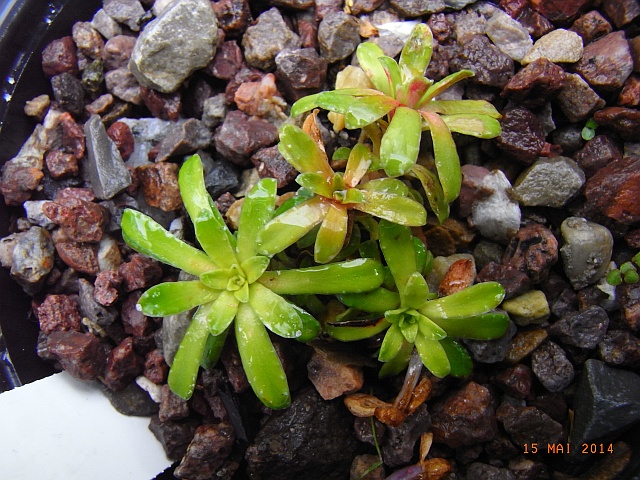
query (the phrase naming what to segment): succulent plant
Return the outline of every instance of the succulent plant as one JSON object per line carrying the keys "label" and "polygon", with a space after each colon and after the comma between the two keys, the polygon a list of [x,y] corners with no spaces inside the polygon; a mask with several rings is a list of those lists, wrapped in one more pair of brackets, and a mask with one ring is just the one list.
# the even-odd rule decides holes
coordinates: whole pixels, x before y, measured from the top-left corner
{"label": "succulent plant", "polygon": [[[417,24],[402,51],[398,62],[384,54],[381,48],[372,42],[359,44],[356,53],[359,62],[374,88],[342,88],[305,97],[293,105],[290,115],[295,116],[318,107],[344,115],[344,125],[349,129],[362,129],[374,143],[374,153],[379,154],[381,167],[390,178],[410,174],[422,181],[433,209],[441,220],[449,214],[441,205],[451,203],[459,195],[461,184],[460,162],[451,132],[483,138],[493,138],[500,134],[499,113],[490,103],[482,100],[437,100],[437,96],[456,83],[474,75],[471,70],[463,70],[452,74],[437,82],[427,79],[424,75],[431,58],[433,46],[433,34],[426,24]],[[422,130],[430,131],[437,176],[429,175],[429,171],[417,162],[420,150]]]}
{"label": "succulent plant", "polygon": [[261,248],[257,240],[260,231],[273,216],[276,197],[276,180],[264,179],[257,183],[244,200],[236,236],[231,233],[206,190],[200,158],[196,154],[186,159],[179,173],[179,183],[182,199],[193,224],[196,236],[202,251],[177,238],[148,216],[131,209],[125,210],[121,223],[124,240],[135,250],[194,276],[194,280],[161,283],[148,289],[139,299],[138,306],[146,316],[163,317],[197,308],[177,352],[169,373],[168,383],[173,392],[187,400],[193,393],[200,364],[207,366],[216,362],[232,325],[245,373],[256,395],[268,407],[276,409],[288,406],[290,401],[287,379],[280,360],[269,337],[268,330],[282,337],[308,341],[317,335],[321,326],[310,314],[281,296],[307,293],[332,294],[370,290],[382,284],[381,264],[373,260],[359,259],[325,266],[281,271],[267,271],[271,258],[260,253]]}

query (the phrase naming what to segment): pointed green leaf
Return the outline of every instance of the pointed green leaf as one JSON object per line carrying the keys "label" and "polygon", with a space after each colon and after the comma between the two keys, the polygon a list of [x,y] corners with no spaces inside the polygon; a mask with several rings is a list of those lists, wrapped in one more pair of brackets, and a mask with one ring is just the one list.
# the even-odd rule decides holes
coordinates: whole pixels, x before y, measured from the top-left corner
{"label": "pointed green leaf", "polygon": [[220,335],[216,336],[209,335],[207,339],[200,364],[202,368],[206,370],[214,368],[220,358],[229,330],[229,328]]}
{"label": "pointed green leaf", "polygon": [[398,91],[397,97],[399,101],[408,107],[415,109],[425,92],[426,92],[433,82],[430,80],[423,77],[418,77],[403,85]]}
{"label": "pointed green leaf", "polygon": [[419,309],[420,312],[434,321],[438,322],[438,319],[447,319],[471,317],[477,315],[488,312],[498,306],[503,299],[505,294],[504,289],[498,282],[485,282],[473,285],[451,295],[427,302]]}
{"label": "pointed green leaf", "polygon": [[257,254],[257,238],[260,231],[272,218],[274,214],[277,188],[277,181],[272,178],[266,178],[259,181],[250,191],[245,198],[241,211],[238,225],[237,238],[237,254],[239,262],[243,262],[253,257]]}
{"label": "pointed green leaf", "polygon": [[501,115],[492,104],[484,100],[432,100],[422,107],[423,110],[444,115],[466,114],[473,115],[485,115],[497,119],[501,118]]}
{"label": "pointed green leaf", "polygon": [[168,383],[171,390],[177,395],[185,400],[190,399],[194,391],[196,381],[200,365],[204,352],[209,332],[207,322],[204,316],[195,314],[192,319],[180,344],[177,351],[169,372],[168,379]]}
{"label": "pointed green leaf", "polygon": [[356,259],[353,260],[312,267],[296,269],[267,271],[258,281],[274,292],[283,295],[319,294],[326,295],[363,292],[377,288],[383,283],[383,271],[382,266],[378,261],[370,259]]}
{"label": "pointed green leaf", "polygon": [[378,45],[371,42],[363,42],[356,48],[356,55],[361,67],[365,72],[376,89],[385,94],[391,96],[392,92],[389,81],[383,66],[378,59],[385,56],[383,51]]}
{"label": "pointed green leaf", "polygon": [[409,279],[417,270],[416,260],[413,248],[412,234],[409,228],[385,220],[381,220],[379,226],[379,243],[385,259],[390,269],[402,300],[403,296],[403,290]]}
{"label": "pointed green leaf", "polygon": [[145,315],[155,317],[162,317],[177,314],[214,300],[220,292],[209,288],[200,281],[180,281],[176,282],[167,282],[156,285],[146,290],[137,302],[141,310]]}
{"label": "pointed green leaf", "polygon": [[421,226],[425,224],[427,213],[423,206],[416,201],[410,198],[402,196],[380,194],[372,192],[364,192],[365,202],[353,205],[353,208],[377,217],[383,219],[406,226]]}
{"label": "pointed green leaf", "polygon": [[450,210],[449,203],[446,201],[442,187],[436,176],[430,171],[422,165],[416,164],[410,170],[407,175],[419,180],[422,186],[430,206],[438,219],[441,224],[449,217]]}
{"label": "pointed green leaf", "polygon": [[351,326],[340,324],[333,324],[327,323],[325,326],[326,331],[331,337],[343,342],[357,341],[369,338],[382,332],[391,325],[385,318],[380,318],[377,322],[371,325],[363,326]]}
{"label": "pointed green leaf", "polygon": [[409,314],[405,315],[405,320],[399,323],[400,328],[403,335],[405,339],[408,343],[414,343],[418,334],[419,330],[419,326],[414,317]]}
{"label": "pointed green leaf", "polygon": [[241,269],[245,274],[247,281],[247,283],[252,284],[265,272],[269,265],[270,261],[268,257],[257,255],[258,256],[251,257],[246,260],[240,265]]}
{"label": "pointed green leaf", "polygon": [[408,196],[409,190],[406,184],[397,178],[379,178],[377,179],[371,180],[361,184],[357,187],[361,190],[382,194],[386,194],[404,196]]}
{"label": "pointed green leaf", "polygon": [[422,128],[420,114],[415,110],[405,107],[398,107],[381,141],[380,152],[381,163],[387,175],[393,177],[405,174],[415,163],[417,159],[419,151]]}
{"label": "pointed green leaf", "polygon": [[501,134],[501,123],[496,119],[485,115],[463,114],[457,114],[455,115],[442,115],[442,119],[450,131],[485,139],[495,138]]}
{"label": "pointed green leaf", "polygon": [[269,337],[266,329],[256,314],[248,304],[240,304],[235,324],[235,333],[239,352],[244,370],[248,380],[256,396],[268,407],[274,409],[282,409],[290,405],[291,399],[286,376],[281,363]]}
{"label": "pointed green leaf", "polygon": [[302,335],[303,324],[298,311],[288,302],[284,298],[268,289],[259,283],[254,283],[249,288],[249,304],[257,315],[262,323],[270,330],[281,337],[288,338],[297,338]]}
{"label": "pointed green leaf", "polygon": [[291,304],[298,314],[302,323],[302,333],[297,339],[298,341],[303,342],[307,342],[312,340],[317,337],[321,330],[321,325],[313,316],[303,309],[297,306],[298,305]]}
{"label": "pointed green leaf", "polygon": [[243,303],[247,303],[249,300],[249,286],[246,282],[241,285],[241,287],[237,289],[232,291],[233,296],[235,297],[238,302]]}
{"label": "pointed green leaf", "polygon": [[486,313],[469,317],[459,318],[451,318],[447,319],[437,318],[432,320],[446,331],[449,336],[478,340],[487,340],[501,337],[507,330],[509,323],[509,318],[507,314],[501,313]]}
{"label": "pointed green leaf", "polygon": [[205,187],[202,163],[198,155],[192,155],[186,159],[179,171],[178,181],[183,202],[194,225],[194,229],[199,242],[203,249],[216,265],[222,268],[227,268],[235,261],[235,252],[233,248],[233,238],[219,212],[213,205],[212,200]]}
{"label": "pointed green leaf", "polygon": [[342,205],[355,204],[360,204],[366,202],[366,196],[359,189],[355,188],[350,188],[338,192],[334,192],[333,196],[334,200],[339,201]]}
{"label": "pointed green leaf", "polygon": [[226,290],[229,283],[229,280],[233,274],[231,269],[217,269],[212,271],[204,273],[200,277],[200,281],[210,289],[219,290]]}
{"label": "pointed green leaf", "polygon": [[356,186],[367,172],[373,161],[373,155],[369,147],[365,146],[364,144],[358,143],[351,150],[347,162],[343,178],[346,187],[352,188]]}
{"label": "pointed green leaf", "polygon": [[214,336],[222,335],[229,327],[237,314],[239,303],[231,291],[223,291],[214,301],[201,308],[201,314],[206,316],[209,327],[210,334]]}
{"label": "pointed green leaf", "polygon": [[453,202],[458,196],[460,191],[462,178],[460,163],[455,143],[447,126],[441,118],[436,114],[424,112],[422,115],[429,127],[433,143],[434,159],[439,178],[443,191],[445,200],[449,203]]}
{"label": "pointed green leaf", "polygon": [[388,310],[393,310],[399,308],[400,304],[400,298],[398,293],[381,287],[369,292],[346,294],[337,296],[339,300],[348,307],[355,308],[367,312],[384,312]]}
{"label": "pointed green leaf", "polygon": [[432,85],[427,91],[419,102],[416,108],[420,108],[428,103],[435,97],[449,88],[459,81],[474,76],[473,72],[469,70],[462,70],[449,75]]}
{"label": "pointed green leaf", "polygon": [[333,190],[330,180],[318,173],[313,173],[309,172],[300,174],[296,178],[296,183],[317,195],[323,196],[327,198],[332,198]]}
{"label": "pointed green leaf", "polygon": [[417,313],[419,325],[419,330],[422,336],[430,340],[439,340],[443,339],[447,337],[447,333],[438,325],[423,315]]}
{"label": "pointed green leaf", "polygon": [[302,173],[318,173],[329,179],[333,177],[334,172],[329,165],[326,154],[307,133],[300,128],[286,122],[280,129],[280,141],[278,145],[278,149],[285,159],[297,170]]}
{"label": "pointed green leaf", "polygon": [[314,109],[319,106],[317,101],[319,94],[315,94],[313,95],[309,95],[302,98],[297,101],[292,105],[290,113],[290,117],[295,117],[301,114]]}
{"label": "pointed green leaf", "polygon": [[400,328],[397,324],[392,324],[388,329],[385,335],[379,351],[378,360],[382,362],[387,362],[393,359],[400,351],[405,340]]}
{"label": "pointed green leaf", "polygon": [[415,345],[423,363],[431,373],[437,377],[442,378],[448,375],[452,369],[446,352],[439,340],[431,340],[427,339],[420,334],[416,339]]}
{"label": "pointed green leaf", "polygon": [[348,214],[347,209],[338,207],[330,203],[328,213],[323,220],[317,235],[314,250],[314,258],[316,262],[322,264],[327,263],[334,259],[343,247],[348,231]]}
{"label": "pointed green leaf", "polygon": [[393,98],[385,96],[368,96],[359,98],[351,103],[344,114],[345,116],[345,126],[349,129],[356,129],[361,128],[374,122],[381,118],[399,105]]}
{"label": "pointed green leaf", "polygon": [[424,304],[429,294],[429,288],[423,276],[418,271],[414,271],[409,277],[404,287],[399,289],[401,297],[401,305],[405,308],[418,308]]}
{"label": "pointed green leaf", "polygon": [[137,211],[130,209],[125,209],[121,221],[122,235],[127,244],[135,250],[143,254],[191,274],[198,276],[205,272],[215,269],[216,265],[205,253],[189,245],[176,237],[151,218]]}
{"label": "pointed green leaf", "polygon": [[402,84],[402,78],[401,74],[400,69],[397,62],[392,58],[387,56],[383,56],[378,58],[378,60],[382,65],[387,78],[388,83],[390,87],[390,96],[397,99],[396,94],[397,90]]}
{"label": "pointed green leaf", "polygon": [[414,28],[404,46],[400,56],[399,65],[402,75],[403,83],[417,77],[423,77],[426,69],[430,63],[433,45],[433,35],[430,28],[425,23],[419,23]]}
{"label": "pointed green leaf", "polygon": [[411,356],[415,345],[404,342],[398,354],[392,359],[382,365],[378,375],[379,378],[386,378],[400,374],[404,370],[408,367]]}
{"label": "pointed green leaf", "polygon": [[465,377],[470,374],[473,368],[473,362],[468,352],[464,347],[454,340],[450,338],[445,338],[439,342],[446,353],[451,368],[450,375],[457,377]]}
{"label": "pointed green leaf", "polygon": [[321,199],[321,197],[315,197],[289,209],[266,224],[259,236],[258,252],[264,255],[271,256],[282,251],[304,236],[309,231],[322,222],[329,209],[329,203]]}

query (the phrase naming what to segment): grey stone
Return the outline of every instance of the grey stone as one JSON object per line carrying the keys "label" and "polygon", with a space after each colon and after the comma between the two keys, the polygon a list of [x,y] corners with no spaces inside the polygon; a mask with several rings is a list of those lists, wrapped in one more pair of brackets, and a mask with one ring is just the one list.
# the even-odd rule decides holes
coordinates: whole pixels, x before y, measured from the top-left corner
{"label": "grey stone", "polygon": [[141,20],[145,13],[145,11],[141,3],[137,0],[104,0],[103,6],[104,11],[112,18],[119,23],[125,24],[133,31],[139,31]]}
{"label": "grey stone", "polygon": [[574,419],[570,442],[577,445],[594,440],[630,427],[640,420],[640,376],[633,372],[612,367],[598,360],[590,359],[585,362],[584,367],[574,401]]}
{"label": "grey stone", "polygon": [[543,344],[532,353],[531,360],[531,364],[532,370],[538,379],[547,390],[551,392],[561,392],[571,384],[575,376],[575,371],[573,366],[567,357],[565,351],[559,346],[553,342],[549,341]]}
{"label": "grey stone", "polygon": [[577,194],[585,182],[585,175],[581,168],[571,159],[566,157],[541,158],[519,175],[514,185],[514,193],[522,206],[541,206],[558,208],[562,207]]}
{"label": "grey stone", "polygon": [[142,89],[136,78],[128,67],[122,67],[120,68],[108,71],[104,75],[105,85],[108,92],[124,101],[138,105],[142,105]]}
{"label": "grey stone", "polygon": [[415,450],[416,443],[422,434],[426,433],[431,425],[431,419],[426,404],[422,404],[416,411],[405,419],[401,425],[397,426],[388,426],[385,431],[385,438],[382,453],[384,461],[387,466],[394,467],[409,463]]}
{"label": "grey stone", "polygon": [[333,12],[326,15],[320,23],[318,27],[318,41],[321,55],[327,62],[332,63],[344,59],[353,53],[360,42],[360,36],[358,32],[358,23],[356,18],[343,12]]}
{"label": "grey stone", "polygon": [[533,42],[527,30],[517,21],[502,11],[498,10],[494,14],[487,22],[485,26],[485,33],[498,48],[514,60],[520,62],[532,46]]}
{"label": "grey stone", "polygon": [[496,87],[503,88],[514,74],[514,64],[513,60],[496,46],[484,35],[473,35],[463,41],[462,45],[458,50],[456,56],[450,60],[450,66],[452,71],[468,69],[474,72],[474,76],[469,80],[473,83],[491,87]]}
{"label": "grey stone", "polygon": [[613,246],[613,238],[611,233],[606,227],[579,217],[569,217],[562,222],[561,233],[565,244],[561,247],[560,252],[563,262],[564,270],[574,288],[579,289],[596,282],[605,275],[611,258]]}
{"label": "grey stone", "polygon": [[524,65],[528,64],[539,58],[545,58],[554,63],[573,63],[577,62],[582,58],[583,52],[583,45],[581,37],[576,33],[572,31],[563,29],[556,29],[538,39],[520,62]]}
{"label": "grey stone", "polygon": [[495,363],[503,361],[505,359],[510,347],[512,338],[516,334],[517,329],[514,323],[510,322],[505,334],[499,338],[491,340],[476,340],[464,339],[463,342],[471,354],[475,361],[483,363]]}
{"label": "grey stone", "polygon": [[205,99],[203,106],[203,110],[201,118],[202,122],[209,128],[213,128],[220,124],[225,117],[227,112],[226,96],[223,92],[219,94]]}
{"label": "grey stone", "polygon": [[101,328],[105,328],[111,325],[115,320],[118,314],[116,310],[108,308],[106,308],[95,301],[94,294],[94,287],[88,280],[81,278],[79,281],[79,304],[81,313]]}
{"label": "grey stone", "polygon": [[449,8],[453,10],[460,10],[469,5],[473,4],[478,0],[444,0],[445,7]]}
{"label": "grey stone", "polygon": [[158,17],[147,25],[138,38],[134,47],[129,67],[141,85],[167,93],[177,90],[185,79],[196,70],[204,67],[212,60],[215,54],[218,36],[217,20],[208,0],[183,0],[173,3]]}
{"label": "grey stone", "polygon": [[181,122],[172,124],[167,134],[156,146],[157,154],[155,158],[156,162],[164,161],[175,155],[181,155],[193,153],[199,149],[204,149],[209,147],[212,142],[212,133],[206,125],[202,121],[192,118]]}
{"label": "grey stone", "polygon": [[390,3],[392,7],[399,12],[402,16],[411,18],[433,13],[437,13],[443,11],[446,7],[445,0],[391,0]]}
{"label": "grey stone", "polygon": [[103,9],[99,9],[95,14],[91,21],[91,25],[103,36],[107,39],[111,39],[115,36],[122,34],[122,27]]}
{"label": "grey stone", "polygon": [[92,115],[85,124],[84,129],[87,151],[86,160],[84,164],[84,169],[90,183],[97,198],[102,199],[109,199],[128,187],[131,183],[131,176],[123,161],[116,145],[108,136],[101,119],[98,115]]}
{"label": "grey stone", "polygon": [[242,45],[245,50],[245,58],[248,64],[254,67],[266,70],[272,70],[275,66],[275,58],[277,54],[286,49],[293,49],[301,47],[301,41],[298,35],[289,29],[278,9],[274,7],[264,12],[258,16],[256,23],[247,29],[242,39]]}
{"label": "grey stone", "polygon": [[47,202],[46,200],[28,200],[23,203],[23,205],[27,218],[32,224],[40,226],[44,228],[51,229],[55,224],[44,214],[43,209],[43,204]]}
{"label": "grey stone", "polygon": [[557,99],[559,105],[562,111],[571,122],[575,123],[586,119],[594,112],[604,107],[606,103],[588,84],[579,74],[567,74],[565,80],[565,84],[558,94]]}
{"label": "grey stone", "polygon": [[479,188],[488,195],[473,201],[471,220],[485,238],[504,244],[508,242],[509,238],[519,230],[521,215],[519,204],[512,199],[510,182],[501,170],[495,170],[484,177]]}
{"label": "grey stone", "polygon": [[119,120],[127,125],[131,130],[134,140],[134,150],[127,160],[126,164],[131,167],[140,166],[150,163],[148,156],[150,150],[167,135],[177,122],[172,122],[151,117],[135,119],[123,118]]}
{"label": "grey stone", "polygon": [[578,312],[570,313],[549,327],[549,333],[559,338],[563,343],[587,349],[595,348],[604,338],[609,324],[609,320],[607,312],[601,307],[596,304]]}
{"label": "grey stone", "polygon": [[30,294],[34,294],[38,292],[54,264],[54,246],[49,232],[43,228],[35,226],[20,236],[13,249],[12,255],[11,275],[16,282],[22,286],[26,293]]}
{"label": "grey stone", "polygon": [[134,382],[133,382],[121,391],[114,391],[102,385],[101,389],[112,405],[117,411],[124,415],[131,416],[150,416],[159,411],[159,405],[152,400],[147,391],[143,390]]}

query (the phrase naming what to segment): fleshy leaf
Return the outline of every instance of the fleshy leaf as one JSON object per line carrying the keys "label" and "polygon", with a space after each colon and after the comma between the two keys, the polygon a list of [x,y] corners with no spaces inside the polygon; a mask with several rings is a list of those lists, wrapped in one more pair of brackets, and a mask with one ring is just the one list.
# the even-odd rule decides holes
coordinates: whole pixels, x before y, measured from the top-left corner
{"label": "fleshy leaf", "polygon": [[445,350],[438,340],[431,340],[427,339],[420,334],[416,339],[415,345],[423,363],[436,377],[442,378],[448,375],[452,369]]}
{"label": "fleshy leaf", "polygon": [[443,115],[467,114],[478,115],[486,115],[496,119],[501,118],[501,115],[492,104],[484,100],[432,100],[425,105],[422,109],[431,112],[437,113]]}
{"label": "fleshy leaf", "polygon": [[233,248],[233,238],[219,212],[213,205],[212,200],[205,187],[202,163],[198,155],[192,155],[186,159],[179,171],[178,181],[183,202],[193,223],[196,236],[203,249],[215,264],[222,268],[228,268],[235,260],[235,252]]}
{"label": "fleshy leaf", "polygon": [[358,293],[339,295],[338,299],[348,307],[355,308],[367,312],[374,313],[397,309],[400,305],[400,298],[397,292],[391,291],[381,287],[369,292]]}
{"label": "fleshy leaf", "polygon": [[421,335],[430,340],[441,340],[447,337],[447,332],[438,325],[426,317],[418,313],[419,319],[419,328]]}
{"label": "fleshy leaf", "polygon": [[424,105],[435,97],[449,88],[459,81],[474,76],[473,72],[469,70],[462,70],[449,75],[432,85],[427,91],[416,107],[419,108]]}
{"label": "fleshy leaf", "polygon": [[405,314],[404,322],[402,320],[399,324],[401,331],[406,341],[410,343],[414,343],[419,331],[419,327],[415,317],[409,314]]}
{"label": "fleshy leaf", "polygon": [[426,211],[422,205],[413,199],[404,196],[380,194],[374,192],[368,191],[364,193],[365,203],[355,204],[353,208],[385,220],[407,226],[423,226],[426,222]]}
{"label": "fleshy leaf", "polygon": [[140,309],[145,315],[153,317],[162,317],[177,314],[214,300],[221,292],[208,288],[201,281],[194,281],[165,282],[154,286],[145,291],[138,301],[138,305]]}
{"label": "fleshy leaf", "polygon": [[402,86],[398,91],[397,97],[400,102],[409,107],[414,108],[431,85],[432,81],[423,77],[417,77]]}
{"label": "fleshy leaf", "polygon": [[259,253],[270,256],[280,252],[287,248],[305,235],[323,220],[329,209],[329,203],[318,197],[314,197],[287,210],[282,214],[277,216],[264,227],[258,239],[259,244],[258,249]]}
{"label": "fleshy leaf", "polygon": [[402,76],[399,67],[397,63],[393,58],[386,56],[378,57],[378,61],[382,64],[384,71],[387,77],[390,90],[390,96],[397,99],[396,94],[397,90],[402,83]]}
{"label": "fleshy leaf", "polygon": [[337,324],[333,324],[327,323],[325,326],[327,333],[332,337],[340,341],[345,341],[345,342],[362,340],[374,336],[388,328],[390,324],[385,318],[381,318],[375,324],[364,326],[352,326]]}
{"label": "fleshy leaf", "polygon": [[393,177],[405,174],[415,163],[417,159],[419,151],[422,128],[420,114],[415,110],[405,107],[398,107],[381,141],[380,152],[381,163],[387,175]]}
{"label": "fleshy leaf", "polygon": [[400,351],[405,340],[400,328],[399,325],[394,323],[390,326],[385,335],[381,345],[378,357],[379,361],[384,362],[392,360]]}
{"label": "fleshy leaf", "polygon": [[345,126],[349,129],[358,129],[370,124],[381,118],[395,108],[399,104],[393,98],[385,96],[368,96],[359,98],[352,102],[344,113],[345,117]]}
{"label": "fleshy leaf", "polygon": [[358,143],[351,150],[349,154],[343,178],[346,187],[352,188],[356,186],[367,172],[373,161],[373,155],[370,149],[363,144]]}
{"label": "fleshy leaf", "polygon": [[449,204],[445,199],[441,184],[434,174],[422,165],[417,164],[412,167],[408,173],[408,175],[418,179],[422,185],[429,204],[438,219],[441,224],[449,217],[450,209]]}
{"label": "fleshy leaf", "polygon": [[248,380],[254,392],[260,401],[265,404],[268,408],[279,409],[285,408],[290,405],[291,399],[286,376],[278,356],[272,344],[266,329],[250,306],[246,304],[240,304],[235,324],[235,333],[239,352],[244,370]]}
{"label": "fleshy leaf", "polygon": [[509,322],[509,318],[507,314],[501,313],[485,313],[470,317],[445,319],[437,318],[432,321],[437,324],[446,331],[449,336],[479,340],[487,340],[501,337],[506,332]]}
{"label": "fleshy leaf", "polygon": [[130,209],[125,209],[121,221],[122,235],[127,244],[137,251],[155,259],[191,274],[198,276],[205,272],[215,269],[216,265],[205,253],[180,240],[165,229],[158,223],[143,213]]}
{"label": "fleshy leaf", "polygon": [[379,178],[360,184],[358,188],[365,191],[373,192],[383,194],[387,194],[404,196],[408,195],[409,191],[408,187],[400,180],[395,178]]}
{"label": "fleshy leaf", "polygon": [[378,374],[379,378],[385,378],[397,375],[407,368],[415,345],[404,342],[398,354],[391,360],[383,364]]}
{"label": "fleshy leaf", "polygon": [[410,228],[383,220],[379,223],[379,243],[385,259],[390,269],[397,287],[400,293],[411,277],[417,270],[416,260],[414,252],[412,236]]}
{"label": "fleshy leaf", "polygon": [[171,390],[177,395],[185,400],[190,399],[194,391],[196,381],[201,361],[209,333],[206,317],[196,312],[189,325],[177,351],[169,372],[168,379],[168,383]]}
{"label": "fleshy leaf", "polygon": [[342,208],[330,203],[328,212],[322,222],[316,238],[314,253],[314,258],[316,262],[322,264],[327,263],[334,259],[343,247],[348,230],[348,213],[346,208]]}
{"label": "fleshy leaf", "polygon": [[233,322],[238,310],[239,303],[232,292],[224,291],[214,301],[206,305],[207,308],[202,307],[202,314],[206,315],[211,335],[216,336],[223,334]]}
{"label": "fleshy leaf", "polygon": [[499,121],[494,118],[485,115],[465,114],[458,114],[454,115],[442,115],[442,119],[450,131],[472,136],[483,139],[489,139],[497,137],[501,134],[501,125]]}
{"label": "fleshy leaf", "polygon": [[435,321],[439,319],[466,318],[488,312],[498,306],[503,299],[505,294],[504,288],[498,282],[486,282],[473,285],[451,295],[427,302],[419,309],[421,313]]}
{"label": "fleshy leaf", "polygon": [[229,329],[228,329],[220,335],[216,336],[209,335],[207,339],[202,357],[200,363],[201,367],[205,369],[210,369],[214,367],[218,361],[221,355]]}
{"label": "fleshy leaf", "polygon": [[308,134],[298,127],[291,124],[285,123],[280,129],[280,141],[278,145],[278,149],[285,159],[297,170],[302,173],[318,173],[322,175],[326,178],[331,178],[334,173],[330,166],[326,155]]}
{"label": "fleshy leaf", "polygon": [[[423,276],[418,271],[414,271],[409,277],[406,283],[403,287],[398,287],[401,297],[401,303],[404,308],[419,308],[426,300],[429,293],[429,288]],[[417,261],[416,263],[416,270],[417,268]]]}
{"label": "fleshy leaf", "polygon": [[229,269],[218,269],[210,271],[205,273],[200,276],[200,280],[203,284],[212,289],[217,290],[226,290],[229,280],[232,275],[232,271],[229,267]]}
{"label": "fleshy leaf", "polygon": [[265,272],[269,265],[270,261],[268,257],[257,255],[258,256],[251,257],[244,261],[240,266],[242,270],[246,275],[247,283],[252,284]]}
{"label": "fleshy leaf", "polygon": [[257,238],[260,231],[272,218],[274,214],[277,186],[277,181],[272,178],[266,178],[259,181],[250,191],[245,198],[241,211],[238,225],[237,238],[237,254],[239,262],[243,262],[257,255]]}
{"label": "fleshy leaf", "polygon": [[298,341],[305,342],[312,340],[317,337],[321,330],[321,325],[313,316],[303,309],[294,304],[291,304],[298,314],[302,323],[302,333],[297,339]]}
{"label": "fleshy leaf", "polygon": [[426,69],[430,62],[432,53],[433,43],[433,35],[430,28],[426,24],[420,23],[415,26],[410,35],[403,48],[400,56],[399,65],[402,75],[403,82],[407,82],[412,79],[418,77],[423,77]]}
{"label": "fleshy leaf", "polygon": [[297,101],[292,105],[290,113],[290,117],[295,117],[305,112],[310,111],[319,106],[317,102],[319,94],[312,94],[314,95],[309,95],[302,98]]}
{"label": "fleshy leaf", "polygon": [[250,286],[249,304],[260,320],[269,330],[282,337],[287,338],[299,338],[302,334],[303,325],[299,314],[295,308],[281,296],[273,292],[259,283],[255,283]]}
{"label": "fleshy leaf", "polygon": [[363,42],[356,48],[356,55],[360,65],[363,69],[376,89],[391,97],[392,93],[388,78],[382,64],[377,60],[381,57],[385,56],[383,51],[378,45],[371,42]]}
{"label": "fleshy leaf", "polygon": [[456,377],[465,377],[470,374],[473,368],[473,362],[468,352],[464,347],[454,340],[450,338],[446,338],[439,341],[445,351],[451,367],[450,374]]}
{"label": "fleshy leaf", "polygon": [[296,183],[317,195],[323,196],[327,198],[332,198],[333,191],[330,180],[318,173],[307,172],[300,174],[296,177]]}
{"label": "fleshy leaf", "polygon": [[434,158],[436,167],[443,191],[445,200],[449,203],[453,202],[458,196],[460,192],[462,177],[460,163],[455,143],[447,126],[441,118],[436,114],[424,112],[422,115],[429,127],[433,143]]}
{"label": "fleshy leaf", "polygon": [[267,271],[258,281],[274,292],[283,295],[317,294],[326,295],[363,292],[377,288],[383,283],[383,267],[378,261],[370,259],[356,259],[348,261],[297,269]]}

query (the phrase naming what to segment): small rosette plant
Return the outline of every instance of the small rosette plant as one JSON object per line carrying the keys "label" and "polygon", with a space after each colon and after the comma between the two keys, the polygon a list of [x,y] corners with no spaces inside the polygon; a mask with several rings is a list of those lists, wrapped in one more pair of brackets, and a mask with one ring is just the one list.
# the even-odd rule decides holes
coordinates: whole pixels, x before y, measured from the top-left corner
{"label": "small rosette plant", "polygon": [[314,248],[314,260],[318,263],[328,263],[336,257],[345,243],[349,228],[349,213],[354,210],[407,226],[420,226],[426,224],[426,211],[420,203],[409,197],[409,188],[398,179],[382,178],[363,181],[372,164],[377,161],[376,156],[364,144],[356,144],[350,151],[344,172],[335,172],[330,165],[318,131],[314,134],[316,128],[315,115],[310,115],[304,125],[312,134],[291,124],[281,126],[279,149],[285,159],[300,172],[295,181],[309,193],[305,196],[299,195],[293,205],[266,224],[260,235],[260,252],[266,255],[272,255],[287,248],[319,225]]}
{"label": "small rosette plant", "polygon": [[509,319],[507,314],[492,312],[504,299],[504,289],[498,282],[489,282],[477,284],[449,296],[438,298],[430,292],[422,273],[424,262],[421,249],[417,249],[409,228],[381,220],[379,227],[379,245],[395,285],[395,290],[381,287],[367,293],[339,295],[340,300],[350,308],[379,315],[377,322],[367,326],[354,326],[347,323],[336,322],[327,325],[328,334],[339,340],[346,341],[360,340],[386,331],[377,358],[384,363],[381,375],[396,373],[406,368],[414,346],[426,367],[438,378],[448,375],[465,376],[471,372],[472,362],[468,352],[455,338],[482,339],[493,339],[505,334]]}
{"label": "small rosette plant", "polygon": [[[412,175],[422,181],[430,196],[429,201],[441,220],[449,214],[440,204],[453,202],[459,194],[461,185],[460,164],[452,132],[473,136],[484,139],[497,137],[501,131],[498,112],[490,103],[482,100],[437,100],[437,96],[458,82],[474,75],[471,70],[463,70],[452,74],[435,83],[424,76],[432,55],[433,35],[427,24],[418,24],[413,30],[400,55],[399,62],[385,55],[379,46],[371,42],[364,42],[357,47],[356,55],[373,88],[343,88],[306,97],[292,105],[291,115],[295,116],[319,107],[344,116],[344,126],[349,129],[363,129],[374,144],[374,152],[379,153],[381,166],[389,177]],[[420,152],[421,133],[425,129],[431,133],[437,185],[423,166],[416,163]]]}
{"label": "small rosette plant", "polygon": [[233,329],[244,370],[257,397],[269,408],[284,408],[290,404],[290,395],[286,376],[267,331],[283,337],[307,341],[318,335],[321,325],[308,313],[280,295],[317,294],[337,294],[369,290],[382,284],[381,265],[376,261],[364,259],[332,264],[322,268],[316,267],[283,271],[268,271],[270,257],[259,253],[258,233],[273,217],[276,198],[276,180],[264,179],[257,183],[247,196],[242,207],[236,234],[231,233],[206,190],[200,158],[196,154],[186,159],[179,173],[179,187],[185,207],[192,221],[200,250],[177,238],[148,216],[131,209],[125,211],[121,222],[123,238],[133,249],[194,276],[194,280],[162,283],[152,287],[140,297],[138,307],[147,316],[162,317],[196,309],[171,366],[168,382],[173,392],[185,399],[190,398],[194,390],[200,365],[209,366],[216,362],[228,333]]}

